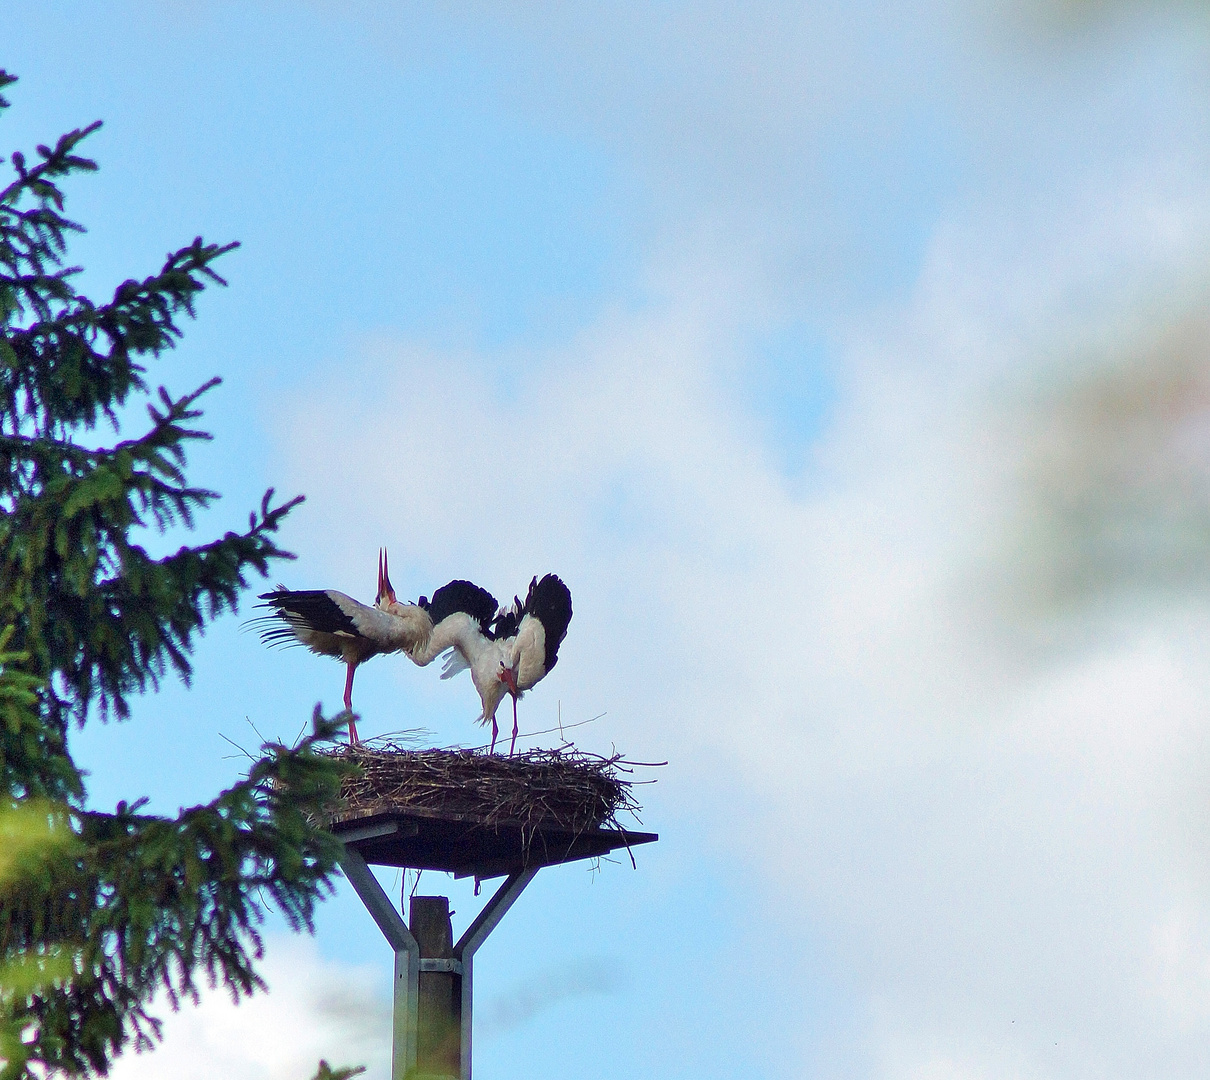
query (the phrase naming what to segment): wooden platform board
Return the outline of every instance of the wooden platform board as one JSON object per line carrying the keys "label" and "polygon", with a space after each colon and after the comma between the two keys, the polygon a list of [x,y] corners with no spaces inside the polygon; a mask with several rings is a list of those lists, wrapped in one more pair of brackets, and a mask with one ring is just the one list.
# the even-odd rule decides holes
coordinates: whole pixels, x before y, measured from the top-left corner
{"label": "wooden platform board", "polygon": [[459,877],[474,876],[483,880],[529,869],[602,856],[616,850],[631,848],[658,840],[658,834],[616,829],[593,828],[576,831],[549,824],[532,825],[514,821],[488,821],[467,815],[423,809],[386,811],[333,824],[330,830],[370,864],[450,872]]}

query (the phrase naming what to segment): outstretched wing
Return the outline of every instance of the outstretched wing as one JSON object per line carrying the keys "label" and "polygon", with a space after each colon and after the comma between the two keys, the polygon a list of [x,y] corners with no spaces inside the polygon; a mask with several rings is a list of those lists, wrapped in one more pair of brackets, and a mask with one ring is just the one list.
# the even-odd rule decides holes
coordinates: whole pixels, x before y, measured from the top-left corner
{"label": "outstretched wing", "polygon": [[261,625],[261,640],[269,645],[301,643],[315,651],[332,655],[341,655],[347,660],[354,654],[361,660],[378,653],[394,651],[406,644],[406,623],[399,615],[365,605],[337,590],[290,591],[280,587],[276,591],[259,596],[265,603],[259,606],[273,609],[273,615],[253,621]]}
{"label": "outstretched wing", "polygon": [[558,648],[565,637],[572,615],[571,592],[560,578],[553,574],[547,574],[539,581],[535,579],[531,584],[524,607],[523,614],[532,616],[542,623],[545,634],[545,672],[549,672],[557,661]]}
{"label": "outstretched wing", "polygon": [[314,633],[329,634],[351,638],[360,636],[354,617],[357,608],[364,606],[351,598],[334,590],[317,590],[291,591],[279,585],[274,591],[259,596],[265,603],[256,606],[273,609],[273,614],[255,622],[268,623],[260,632],[262,641],[267,645],[290,644],[296,641],[307,644]]}
{"label": "outstretched wing", "polygon": [[422,597],[420,604],[428,613],[435,626],[452,614],[461,613],[468,614],[478,622],[483,632],[487,633],[498,606],[494,597],[485,589],[465,580],[454,580],[436,590],[431,600],[426,602]]}

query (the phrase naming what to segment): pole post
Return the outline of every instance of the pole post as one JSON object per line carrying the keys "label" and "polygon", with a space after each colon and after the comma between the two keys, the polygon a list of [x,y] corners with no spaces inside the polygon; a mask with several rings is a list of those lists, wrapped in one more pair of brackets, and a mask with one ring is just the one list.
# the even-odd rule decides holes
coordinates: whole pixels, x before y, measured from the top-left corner
{"label": "pole post", "polygon": [[339,859],[341,868],[394,951],[394,994],[391,1080],[471,1080],[473,1005],[473,957],[478,949],[536,875],[538,867],[510,873],[457,943],[453,944],[448,897],[413,897],[410,929],[356,849],[346,846]]}
{"label": "pole post", "polygon": [[460,1070],[460,1043],[462,986],[462,965],[454,957],[449,901],[445,896],[414,896],[410,906],[410,931],[420,945],[418,1009],[417,1013],[418,1027],[416,1068],[418,1077],[439,1077],[457,1080]]}

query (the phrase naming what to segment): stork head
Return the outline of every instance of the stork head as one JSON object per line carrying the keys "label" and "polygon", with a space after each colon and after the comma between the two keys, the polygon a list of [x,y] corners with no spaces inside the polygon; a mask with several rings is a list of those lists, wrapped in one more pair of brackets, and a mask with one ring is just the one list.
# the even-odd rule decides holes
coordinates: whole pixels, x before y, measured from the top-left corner
{"label": "stork head", "polygon": [[389,580],[387,551],[380,548],[378,578],[378,587],[376,605],[381,608],[396,602],[396,594]]}
{"label": "stork head", "polygon": [[502,660],[498,674],[498,679],[506,688],[511,696],[515,699],[521,695],[517,685],[517,670],[515,665],[511,667]]}

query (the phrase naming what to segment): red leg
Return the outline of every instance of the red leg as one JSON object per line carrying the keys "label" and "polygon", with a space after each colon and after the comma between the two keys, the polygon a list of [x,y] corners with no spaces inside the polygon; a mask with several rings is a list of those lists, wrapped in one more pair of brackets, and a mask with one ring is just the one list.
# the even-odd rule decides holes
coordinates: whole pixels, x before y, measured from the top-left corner
{"label": "red leg", "polygon": [[498,733],[498,726],[495,718],[493,715],[492,722],[492,734],[491,745],[489,753],[494,753],[494,747]]}
{"label": "red leg", "polygon": [[513,700],[514,724],[512,736],[512,741],[510,747],[510,758],[515,750],[515,745],[518,734],[517,705],[517,700],[514,695]]}
{"label": "red leg", "polygon": [[[351,698],[353,682],[356,664],[348,664],[344,696],[345,711],[352,712]],[[355,720],[350,716],[348,732],[350,745],[358,745],[360,741],[357,732]]]}

